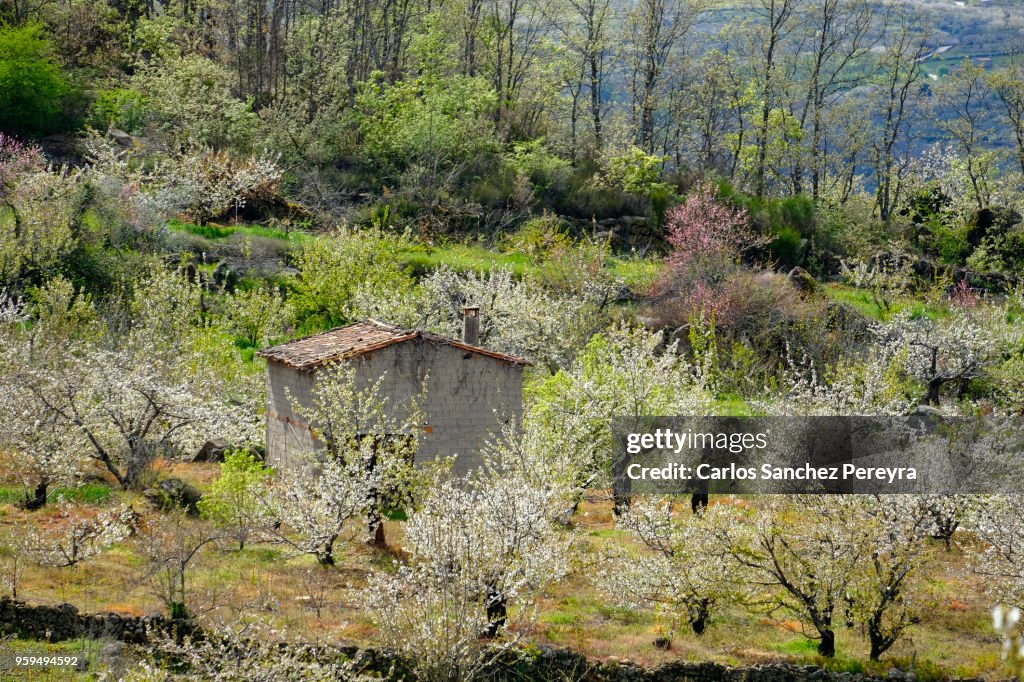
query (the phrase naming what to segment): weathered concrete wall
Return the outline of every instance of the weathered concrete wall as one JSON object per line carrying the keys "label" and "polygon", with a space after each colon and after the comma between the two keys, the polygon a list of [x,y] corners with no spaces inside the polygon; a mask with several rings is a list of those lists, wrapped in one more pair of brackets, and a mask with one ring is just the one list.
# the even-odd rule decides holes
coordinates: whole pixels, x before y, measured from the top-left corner
{"label": "weathered concrete wall", "polygon": [[[488,439],[501,433],[503,422],[520,420],[522,411],[522,367],[479,354],[466,352],[445,344],[418,339],[390,346],[352,360],[357,368],[357,378],[365,388],[383,377],[380,392],[389,398],[392,414],[401,419],[407,417],[412,401],[419,397],[425,380],[427,389],[425,400],[421,406],[425,419],[421,426],[418,462],[458,454],[456,470],[465,472],[479,463],[479,453]],[[317,371],[301,372],[272,361],[268,365],[267,458],[272,465],[282,465],[314,447],[308,425],[292,408],[287,394],[304,404],[310,404]]]}
{"label": "weathered concrete wall", "polygon": [[266,456],[268,463],[277,466],[286,464],[298,453],[311,451],[315,446],[306,420],[292,409],[291,399],[303,404],[310,404],[315,376],[310,372],[302,372],[275,361],[267,361],[267,373]]}

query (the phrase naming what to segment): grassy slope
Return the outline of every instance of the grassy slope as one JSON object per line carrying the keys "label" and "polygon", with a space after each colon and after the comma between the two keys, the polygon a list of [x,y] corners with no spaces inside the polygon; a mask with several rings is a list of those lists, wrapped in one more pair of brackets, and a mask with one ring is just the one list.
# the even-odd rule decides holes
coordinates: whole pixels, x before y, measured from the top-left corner
{"label": "grassy slope", "polygon": [[[413,244],[400,251],[401,262],[418,276],[445,265],[459,272],[486,272],[496,268],[510,269],[517,278],[537,272],[537,265],[524,253],[498,251],[479,243],[452,242],[441,245]],[[297,230],[286,232],[280,229],[251,224],[237,225],[211,224],[200,226],[180,221],[170,221],[167,226],[174,231],[191,235],[215,244],[225,242],[235,235],[258,238],[275,242],[284,250],[297,248],[310,237],[309,233]],[[647,289],[661,271],[658,262],[635,257],[609,256],[605,265],[607,271],[612,277],[637,290]]]}

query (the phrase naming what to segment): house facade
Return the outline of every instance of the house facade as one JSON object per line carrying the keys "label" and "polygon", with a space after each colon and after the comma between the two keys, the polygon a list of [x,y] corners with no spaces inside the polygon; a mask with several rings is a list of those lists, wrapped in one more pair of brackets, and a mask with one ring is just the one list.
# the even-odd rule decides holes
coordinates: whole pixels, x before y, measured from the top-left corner
{"label": "house facade", "polygon": [[504,423],[521,420],[523,373],[527,360],[483,348],[476,344],[480,310],[467,307],[463,341],[422,331],[406,330],[370,319],[259,351],[267,363],[267,424],[266,439],[267,463],[279,467],[319,447],[305,418],[295,409],[295,404],[310,406],[319,371],[332,362],[346,362],[354,365],[359,388],[369,387],[380,381],[379,390],[388,399],[392,414],[401,419],[426,386],[426,395],[419,407],[423,417],[416,458],[418,462],[457,454],[456,471],[465,473],[480,463],[480,453],[487,441],[500,434]]}

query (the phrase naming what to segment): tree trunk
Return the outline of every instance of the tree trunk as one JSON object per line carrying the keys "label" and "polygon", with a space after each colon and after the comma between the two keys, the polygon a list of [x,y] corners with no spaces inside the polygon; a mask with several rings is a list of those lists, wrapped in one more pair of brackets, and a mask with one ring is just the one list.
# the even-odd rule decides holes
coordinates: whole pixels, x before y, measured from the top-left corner
{"label": "tree trunk", "polygon": [[691,615],[690,620],[690,624],[694,634],[700,636],[705,632],[710,608],[710,603],[708,599],[704,599],[699,601]]}
{"label": "tree trunk", "polygon": [[316,554],[317,563],[321,566],[335,566],[335,561],[333,555],[333,539],[319,550]]}
{"label": "tree trunk", "polygon": [[368,544],[373,547],[380,549],[383,549],[387,547],[387,543],[383,521],[375,514],[375,521],[371,521],[370,528],[370,537]]}
{"label": "tree trunk", "polygon": [[488,592],[486,606],[486,614],[488,622],[487,627],[482,636],[489,639],[495,637],[501,628],[505,626],[507,619],[507,597],[503,594],[495,587],[491,587]]}
{"label": "tree trunk", "polygon": [[832,658],[835,654],[835,635],[833,631],[829,629],[825,629],[820,632],[821,636],[821,640],[817,648],[818,654],[825,657]]}
{"label": "tree trunk", "polygon": [[47,498],[48,486],[47,482],[42,481],[37,484],[32,497],[26,496],[24,504],[24,509],[31,511],[38,510],[45,506]]}

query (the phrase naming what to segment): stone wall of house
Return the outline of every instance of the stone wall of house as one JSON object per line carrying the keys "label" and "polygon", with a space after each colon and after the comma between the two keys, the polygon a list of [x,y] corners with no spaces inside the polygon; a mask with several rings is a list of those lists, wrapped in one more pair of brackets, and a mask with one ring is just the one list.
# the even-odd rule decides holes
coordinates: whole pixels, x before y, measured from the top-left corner
{"label": "stone wall of house", "polygon": [[[418,339],[390,346],[354,359],[358,377],[363,386],[371,385],[383,377],[379,391],[388,398],[392,413],[401,418],[407,415],[413,401],[419,398],[424,382],[427,388],[421,410],[424,415],[417,459],[421,461],[457,454],[457,471],[469,471],[479,460],[480,451],[491,436],[500,434],[504,422],[521,419],[522,408],[522,367],[477,353],[467,352],[446,344]],[[313,447],[308,425],[292,408],[289,397],[309,405],[318,370],[302,372],[270,360],[268,368],[267,459],[272,465],[281,465]]]}

